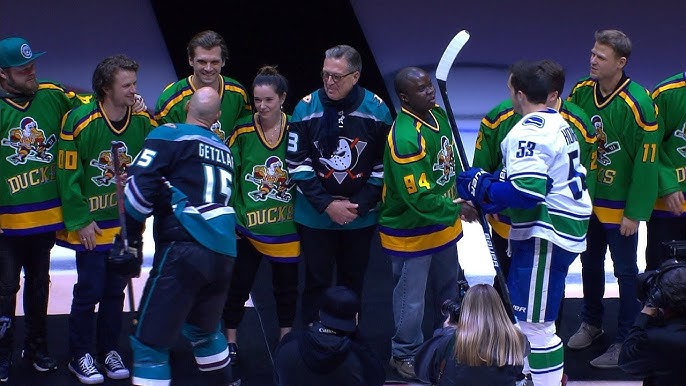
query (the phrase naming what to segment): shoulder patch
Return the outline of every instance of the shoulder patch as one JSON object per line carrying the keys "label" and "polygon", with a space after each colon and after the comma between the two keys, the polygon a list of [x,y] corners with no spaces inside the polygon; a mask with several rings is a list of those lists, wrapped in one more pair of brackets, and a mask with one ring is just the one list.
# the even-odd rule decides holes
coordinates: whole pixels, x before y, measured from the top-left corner
{"label": "shoulder patch", "polygon": [[306,95],[306,96],[302,98],[302,101],[305,103],[310,103],[310,102],[312,99],[312,94],[310,94]]}
{"label": "shoulder patch", "polygon": [[526,118],[522,123],[522,125],[527,126],[534,126],[540,128],[544,126],[545,120],[542,116],[536,115],[531,115]]}

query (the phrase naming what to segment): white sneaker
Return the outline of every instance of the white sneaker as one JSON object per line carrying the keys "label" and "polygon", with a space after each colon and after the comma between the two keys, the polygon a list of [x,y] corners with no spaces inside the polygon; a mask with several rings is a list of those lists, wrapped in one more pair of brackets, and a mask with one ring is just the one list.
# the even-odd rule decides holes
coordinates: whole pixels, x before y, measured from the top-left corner
{"label": "white sneaker", "polygon": [[104,368],[108,377],[112,379],[124,379],[129,378],[130,374],[129,370],[124,365],[121,357],[116,350],[111,350],[106,356],[104,362]]}
{"label": "white sneaker", "polygon": [[78,379],[82,384],[99,384],[104,382],[104,378],[95,365],[95,362],[92,356],[88,352],[79,358],[75,358],[68,364],[68,368]]}

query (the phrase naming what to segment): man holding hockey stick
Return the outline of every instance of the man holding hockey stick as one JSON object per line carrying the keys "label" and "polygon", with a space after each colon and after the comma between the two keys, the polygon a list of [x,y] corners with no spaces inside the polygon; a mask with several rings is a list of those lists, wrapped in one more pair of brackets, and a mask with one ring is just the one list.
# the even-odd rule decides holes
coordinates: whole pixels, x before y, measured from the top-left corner
{"label": "man holding hockey stick", "polygon": [[[574,131],[580,144],[581,163],[587,170],[586,182],[590,196],[593,197],[597,171],[596,160],[597,144],[595,130],[584,110],[561,97],[565,81],[565,72],[561,65],[551,60],[544,60],[539,63],[549,69],[552,79],[547,106],[559,111]],[[482,119],[475,144],[474,155],[472,166],[481,168],[490,173],[497,175],[502,167],[502,155],[500,144],[511,129],[521,120],[522,116],[516,113],[513,108],[512,100],[508,98],[496,106]],[[492,228],[492,242],[498,256],[503,257],[501,261],[501,269],[506,278],[510,267],[510,260],[507,256],[507,251],[510,228],[510,221],[509,216],[506,212],[490,215],[488,220]],[[559,330],[561,318],[557,318],[556,324]],[[497,280],[493,286],[500,291]],[[562,307],[560,307],[560,317],[562,313]]]}
{"label": "man holding hockey stick", "polygon": [[501,144],[506,180],[502,181],[478,167],[458,175],[458,190],[462,196],[477,204],[487,213],[496,213],[506,208],[510,210],[512,226],[509,237],[512,261],[508,279],[508,289],[512,296],[512,304],[520,326],[531,344],[531,353],[527,363],[535,385],[559,385],[563,376],[563,343],[557,335],[554,322],[557,316],[568,268],[579,253],[585,251],[588,222],[591,214],[591,200],[585,185],[586,170],[580,163],[580,149],[576,135],[569,125],[557,111],[546,106],[552,79],[548,66],[544,66],[539,62],[519,62],[512,66],[508,84],[514,110],[524,118],[511,129]]}
{"label": "man holding hockey stick", "polygon": [[[220,329],[220,319],[230,283],[236,252],[234,209],[228,204],[233,193],[234,163],[230,150],[211,129],[221,114],[219,93],[209,87],[202,87],[195,92],[186,106],[187,114],[186,123],[166,124],[152,131],[145,141],[144,147],[129,170],[129,177],[125,188],[128,236],[130,243],[140,237],[145,219],[154,214],[155,255],[152,268],[141,299],[141,308],[135,332],[130,337],[133,356],[133,385],[170,385],[172,375],[168,352],[181,334],[190,341],[198,368],[203,372],[214,372],[209,377],[223,377],[229,375],[222,371],[230,362],[227,341]],[[225,384],[225,379],[217,379],[214,384]]]}
{"label": "man holding hockey stick", "polygon": [[[458,275],[461,271],[457,257],[456,243],[462,236],[461,214],[468,222],[477,218],[474,208],[467,204],[456,202],[455,177],[460,165],[455,163],[455,143],[445,110],[435,104],[435,89],[429,75],[417,66],[400,69],[395,79],[395,88],[402,107],[389,133],[384,154],[384,189],[379,228],[382,247],[385,253],[391,256],[395,287],[393,293],[393,310],[396,330],[392,340],[390,365],[404,378],[414,379],[414,356],[423,342],[422,324],[424,312],[426,287],[431,286],[435,295],[434,304],[438,305],[456,296]],[[442,326],[443,320],[440,316],[434,318],[434,329]]]}

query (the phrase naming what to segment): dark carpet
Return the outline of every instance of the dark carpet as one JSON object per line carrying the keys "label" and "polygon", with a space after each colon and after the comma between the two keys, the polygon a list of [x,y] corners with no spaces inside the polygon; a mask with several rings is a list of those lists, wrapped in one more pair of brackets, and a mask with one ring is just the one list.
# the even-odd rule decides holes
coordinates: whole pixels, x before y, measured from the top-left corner
{"label": "dark carpet", "polygon": [[[619,369],[598,369],[591,366],[590,361],[603,354],[608,347],[613,343],[617,327],[617,315],[619,303],[617,298],[604,299],[605,313],[603,323],[604,334],[589,347],[582,350],[571,350],[565,346],[565,372],[571,380],[579,381],[588,380],[636,380]],[[558,334],[565,344],[581,325],[579,314],[581,309],[582,299],[572,298],[566,298],[563,310],[563,316]]]}
{"label": "dark carpet", "polygon": [[[274,301],[271,293],[270,264],[262,263],[252,295],[256,308],[248,310],[238,330],[239,364],[227,367],[224,373],[201,373],[197,369],[188,343],[180,338],[171,353],[174,386],[213,386],[225,384],[224,379],[241,378],[244,386],[272,386],[272,354],[278,340],[278,327]],[[390,343],[394,328],[391,304],[392,286],[392,276],[389,259],[381,253],[377,236],[372,247],[372,256],[365,280],[365,291],[363,295],[363,308],[360,318],[360,327],[362,334],[368,341],[386,367],[388,384],[398,384],[399,376],[389,367]],[[8,384],[24,386],[48,386],[81,385],[67,370],[68,356],[67,315],[55,315],[48,318],[50,352],[60,361],[60,367],[55,373],[43,374],[36,373],[28,364],[22,363],[18,346],[14,354],[14,363]],[[565,370],[570,380],[625,380],[632,379],[620,370],[599,370],[590,366],[588,362],[605,351],[614,336],[617,324],[611,321],[616,316],[618,303],[616,299],[606,299],[605,335],[587,349],[578,351],[565,350]],[[559,334],[565,343],[579,326],[578,315],[581,299],[569,299],[565,301],[561,326]],[[441,314],[426,313],[424,320],[424,331],[426,336],[430,336],[434,320]],[[124,334],[121,338],[122,355],[126,363],[131,363],[131,354],[128,343],[128,337]],[[23,342],[23,317],[17,317],[16,342]],[[105,385],[129,385],[131,380],[115,381],[106,379]],[[129,331],[131,316],[127,314],[125,331]],[[429,305],[430,309],[439,310],[439,305]],[[430,298],[431,288],[427,288],[427,298]]]}

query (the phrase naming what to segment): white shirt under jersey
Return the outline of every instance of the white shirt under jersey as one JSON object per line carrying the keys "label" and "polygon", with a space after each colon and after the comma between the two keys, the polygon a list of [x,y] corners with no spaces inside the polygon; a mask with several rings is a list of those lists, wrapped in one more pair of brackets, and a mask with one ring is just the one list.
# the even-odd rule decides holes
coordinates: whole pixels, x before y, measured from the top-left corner
{"label": "white shirt under jersey", "polygon": [[573,130],[556,110],[549,109],[527,114],[514,126],[501,143],[501,149],[507,178],[517,190],[545,199],[530,209],[509,209],[512,223],[510,240],[524,240],[534,237],[545,239],[571,252],[583,252],[586,247],[586,233],[592,209],[592,203],[584,182],[587,171],[580,162],[580,148]]}

